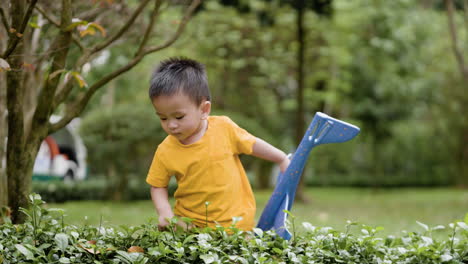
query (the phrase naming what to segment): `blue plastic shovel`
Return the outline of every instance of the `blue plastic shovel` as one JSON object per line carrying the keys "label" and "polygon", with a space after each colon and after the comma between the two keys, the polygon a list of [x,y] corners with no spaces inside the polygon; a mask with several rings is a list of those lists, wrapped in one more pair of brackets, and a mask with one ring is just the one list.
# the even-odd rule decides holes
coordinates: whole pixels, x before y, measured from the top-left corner
{"label": "blue plastic shovel", "polygon": [[272,195],[263,211],[259,221],[257,227],[265,231],[273,229],[283,238],[288,240],[291,238],[291,234],[287,229],[286,225],[287,215],[283,210],[290,210],[292,205],[300,178],[309,154],[313,147],[321,144],[345,142],[352,139],[359,133],[360,129],[356,126],[350,124],[333,118],[321,112],[317,112],[314,117],[301,142],[296,151],[292,157],[290,165],[285,172],[279,174],[276,186]]}

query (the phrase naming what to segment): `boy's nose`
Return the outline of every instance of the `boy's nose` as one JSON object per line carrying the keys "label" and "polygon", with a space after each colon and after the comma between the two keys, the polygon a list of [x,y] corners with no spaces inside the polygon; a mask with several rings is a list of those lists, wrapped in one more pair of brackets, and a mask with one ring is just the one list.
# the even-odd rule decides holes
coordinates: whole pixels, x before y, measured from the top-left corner
{"label": "boy's nose", "polygon": [[174,129],[177,128],[177,122],[174,121],[170,121],[168,125],[168,126],[170,129]]}

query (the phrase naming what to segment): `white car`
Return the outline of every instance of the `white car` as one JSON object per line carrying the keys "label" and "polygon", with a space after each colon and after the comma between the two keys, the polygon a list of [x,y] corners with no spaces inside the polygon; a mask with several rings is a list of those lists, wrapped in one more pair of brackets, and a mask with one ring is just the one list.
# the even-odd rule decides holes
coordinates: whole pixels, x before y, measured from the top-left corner
{"label": "white car", "polygon": [[[86,178],[87,174],[87,166],[86,159],[87,151],[80,136],[77,132],[79,123],[79,119],[73,119],[67,126],[53,134],[48,136],[42,143],[38,152],[33,169],[33,180],[49,180],[53,179],[70,181],[73,180],[82,180]],[[50,121],[56,122],[61,118],[57,116],[52,116]]]}

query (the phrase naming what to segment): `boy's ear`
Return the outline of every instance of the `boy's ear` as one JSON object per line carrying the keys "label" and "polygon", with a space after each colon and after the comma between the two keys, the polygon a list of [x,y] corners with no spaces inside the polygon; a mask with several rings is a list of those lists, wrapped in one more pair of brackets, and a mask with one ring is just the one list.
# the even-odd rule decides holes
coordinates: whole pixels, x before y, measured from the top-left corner
{"label": "boy's ear", "polygon": [[202,119],[207,119],[211,111],[211,102],[209,101],[203,101],[201,104],[200,109],[201,107],[202,115]]}

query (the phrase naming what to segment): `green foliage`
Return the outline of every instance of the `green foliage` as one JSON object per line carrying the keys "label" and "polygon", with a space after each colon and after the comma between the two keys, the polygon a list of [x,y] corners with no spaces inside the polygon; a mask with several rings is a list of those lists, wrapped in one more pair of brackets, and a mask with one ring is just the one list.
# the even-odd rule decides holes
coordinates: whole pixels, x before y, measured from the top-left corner
{"label": "green foliage", "polygon": [[320,146],[313,150],[309,161],[310,167],[306,176],[308,184],[316,186],[371,186],[390,187],[413,186],[451,186],[455,183],[452,175],[455,173],[445,159],[452,154],[443,145],[447,142],[434,140],[439,136],[435,128],[427,127],[430,125],[417,122],[394,122],[390,132],[395,136],[384,142],[380,142],[379,147],[383,161],[382,170],[386,177],[377,178],[370,161],[374,152],[369,138],[359,136],[355,139],[337,146],[329,145]]}
{"label": "green foliage", "polygon": [[276,7],[279,5],[286,5],[291,7],[297,10],[308,9],[312,10],[316,13],[320,15],[327,16],[331,16],[333,12],[333,6],[332,4],[333,0],[311,0],[307,1],[303,0],[265,0],[261,1],[257,0],[253,1],[225,0],[221,0],[220,3],[225,6],[233,7],[241,13],[245,13],[252,12],[256,13],[260,22],[265,25],[269,25],[273,24],[275,20],[274,15],[266,11],[266,6],[268,5]]}
{"label": "green foliage", "polygon": [[[362,128],[361,134],[350,143],[320,147],[313,151],[306,170],[308,182],[315,185],[402,186],[413,185],[450,185],[465,177],[456,167],[467,163],[463,158],[463,143],[467,125],[467,100],[466,85],[460,78],[449,42],[446,13],[432,7],[438,1],[426,1],[427,7],[419,1],[396,0],[392,1],[348,0],[333,0],[333,19],[324,19],[309,9],[305,13],[307,39],[305,69],[306,73],[305,108],[307,120],[311,120],[313,115],[322,104],[327,114],[356,124]],[[206,65],[213,101],[214,114],[225,113],[251,133],[272,143],[286,152],[294,150],[295,111],[296,107],[295,54],[297,49],[296,32],[292,29],[295,23],[295,10],[289,5],[278,5],[281,1],[224,1],[237,5],[246,5],[249,12],[240,12],[215,0],[204,2],[204,10],[194,17],[183,36],[173,46],[143,62],[135,71],[111,84],[117,87],[115,97],[116,104],[124,103],[136,106],[148,105],[147,84],[152,69],[157,62],[170,56],[186,56],[200,60]],[[97,78],[109,70],[109,65],[122,63],[114,56],[108,63],[94,68],[87,78]],[[146,174],[150,161],[148,157],[130,165],[142,175]],[[467,43],[460,8],[457,21],[460,43]],[[275,23],[261,23],[256,14],[266,12],[273,15]],[[101,158],[97,162],[90,156],[91,165],[103,166],[111,161]],[[244,158],[247,169],[253,171],[258,162]],[[116,45],[111,52],[124,53],[129,49]],[[101,112],[102,107],[95,100],[90,109]],[[155,140],[145,148],[152,152],[159,142]],[[171,21],[177,17],[169,12],[163,21]],[[132,163],[133,154],[127,156],[128,164]],[[163,34],[155,37],[161,40]]]}
{"label": "green foliage", "polygon": [[98,109],[90,113],[84,118],[80,127],[80,132],[85,143],[88,147],[89,164],[93,173],[97,173],[106,175],[109,182],[109,196],[116,200],[124,199],[125,193],[128,188],[129,175],[139,175],[138,178],[143,180],[141,176],[146,175],[150,163],[155,150],[158,145],[166,135],[155,118],[155,114],[149,102],[147,105],[140,105],[120,104],[108,109]]}
{"label": "green foliage", "polygon": [[[454,176],[463,172],[455,172],[452,164],[459,158],[455,154],[462,144],[460,133],[465,133],[466,119],[463,111],[466,99],[463,87],[452,79],[453,72],[457,71],[452,55],[446,52],[450,49],[450,43],[435,36],[447,33],[446,14],[423,8],[414,1],[335,1],[335,20],[326,36],[330,47],[326,47],[326,55],[336,62],[340,70],[333,81],[336,94],[327,96],[327,103],[349,113],[363,131],[358,138],[359,144],[350,143],[352,148],[342,145],[336,146],[337,150],[318,150],[338,158],[339,170],[334,170],[335,165],[318,172],[316,176],[323,175],[325,181],[346,185],[350,181],[358,184],[377,186],[420,185],[443,185],[455,183]],[[333,158],[326,155],[317,155],[316,166],[326,167],[320,164],[334,164]],[[355,152],[354,156],[347,155],[349,165],[341,166],[341,151],[350,151]],[[451,63],[433,63],[440,60]],[[338,176],[330,181],[329,176]],[[427,27],[428,24],[438,25],[433,27]],[[464,31],[459,31],[462,37]]]}
{"label": "green foliage", "polygon": [[[111,198],[109,195],[108,190],[112,187],[112,183],[103,179],[89,179],[84,181],[68,182],[57,181],[55,182],[41,182],[33,181],[32,186],[33,192],[38,193],[43,199],[49,203],[61,203],[69,201],[107,200]],[[125,200],[149,200],[150,198],[149,185],[143,180],[130,180],[124,193],[122,199]],[[172,195],[177,187],[176,184],[171,182],[169,186],[169,194]]]}
{"label": "green foliage", "polygon": [[[46,209],[41,206],[43,202],[39,195],[30,195],[31,208],[23,211],[28,217],[28,222],[16,226],[8,222],[0,226],[0,261],[5,264],[16,263],[420,263],[465,263],[468,259],[468,225],[464,222],[451,223],[448,227],[440,226],[430,227],[420,222],[421,232],[408,232],[401,237],[388,236],[384,239],[375,236],[382,227],[373,227],[347,221],[346,232],[339,232],[328,227],[316,227],[308,223],[302,223],[306,231],[295,236],[294,240],[286,241],[277,236],[274,232],[255,229],[251,232],[243,232],[235,228],[195,229],[188,231],[176,229],[174,224],[166,231],[159,231],[156,224],[151,222],[140,226],[123,226],[115,227],[97,226],[74,226],[65,224],[62,210]],[[445,227],[452,231],[450,236],[441,240],[433,238],[432,231]],[[352,235],[351,229],[361,229],[360,234]]]}
{"label": "green foliage", "polygon": [[152,156],[158,143],[166,136],[155,116],[150,103],[146,105],[137,105],[123,104],[107,109],[102,109],[96,110],[86,116],[82,121],[80,128],[80,133],[83,137],[85,143],[88,147],[88,154],[93,162],[90,166],[98,172],[107,172],[108,164],[115,164],[119,172],[141,172],[138,167],[144,159],[146,163]]}
{"label": "green foliage", "polygon": [[[206,64],[213,100],[214,109],[240,113],[247,117],[257,120],[262,126],[276,132],[284,127],[281,123],[283,116],[278,117],[278,112],[282,110],[282,99],[291,89],[286,85],[288,72],[292,71],[294,60],[294,53],[291,47],[294,40],[294,34],[288,28],[294,20],[294,15],[286,8],[275,10],[282,16],[278,16],[278,23],[271,27],[262,28],[254,14],[245,14],[241,15],[233,9],[223,7],[215,1],[207,1],[205,5],[207,11],[200,14],[191,22],[198,26],[196,31],[188,31],[180,46],[189,47],[192,52],[184,55],[194,57]],[[199,42],[192,41],[198,38]]]}
{"label": "green foliage", "polygon": [[50,182],[43,182],[33,181],[32,186],[32,191],[40,195],[44,200],[51,203],[58,202],[58,203],[63,202],[77,200],[103,200],[108,198],[106,194],[107,186],[105,181],[87,180],[86,181],[74,182],[69,183],[60,181]]}
{"label": "green foliage", "polygon": [[[344,72],[338,76],[345,79],[351,87],[343,92],[341,96],[349,97],[350,109],[353,117],[361,120],[363,130],[370,136],[375,138],[377,144],[392,137],[391,130],[394,121],[409,120],[415,103],[416,84],[424,84],[421,75],[421,70],[425,65],[424,58],[425,54],[418,52],[421,48],[433,41],[427,33],[427,24],[416,5],[404,0],[390,1],[363,1],[341,2],[337,4],[337,11],[339,15],[335,24],[336,31],[327,35],[332,45],[344,48],[340,55],[349,59],[339,61]],[[347,34],[337,33],[343,31]],[[353,30],[357,28],[361,30]]]}

